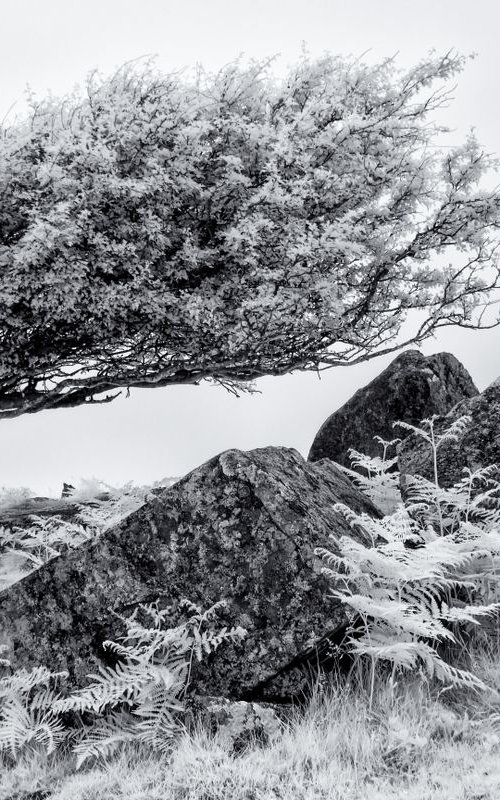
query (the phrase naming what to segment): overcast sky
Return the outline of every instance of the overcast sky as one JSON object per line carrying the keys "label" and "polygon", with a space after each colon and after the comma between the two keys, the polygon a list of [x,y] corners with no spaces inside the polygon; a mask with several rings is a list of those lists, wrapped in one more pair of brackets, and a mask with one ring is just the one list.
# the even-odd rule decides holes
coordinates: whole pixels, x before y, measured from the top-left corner
{"label": "overcast sky", "polygon": [[[378,60],[398,52],[401,66],[412,64],[433,48],[440,52],[453,48],[478,55],[459,79],[453,104],[441,118],[455,129],[458,144],[472,125],[488,152],[500,152],[500,51],[498,40],[500,13],[496,0],[420,0],[411,3],[399,0],[246,0],[18,0],[2,3],[0,61],[0,119],[14,103],[20,108],[27,83],[38,93],[66,93],[95,67],[106,74],[124,62],[146,54],[157,54],[159,65],[168,70],[200,63],[215,69],[243,53],[252,58],[281,54],[281,65],[295,61],[304,41],[313,56],[327,51],[360,55],[368,50],[367,59]],[[130,480],[140,484],[183,474],[230,446],[245,449],[273,444],[293,446],[306,456],[315,434],[326,417],[388,364],[392,357],[382,357],[362,365],[325,371],[320,381],[315,375],[302,373],[258,381],[261,394],[236,398],[221,389],[207,385],[150,390],[132,390],[129,399],[119,399],[109,405],[35,414],[0,423],[0,485],[28,486],[40,493],[59,495],[62,483],[95,476],[116,486]],[[448,350],[460,358],[481,390],[500,375],[500,331],[474,332],[448,329],[422,347],[425,354]]]}

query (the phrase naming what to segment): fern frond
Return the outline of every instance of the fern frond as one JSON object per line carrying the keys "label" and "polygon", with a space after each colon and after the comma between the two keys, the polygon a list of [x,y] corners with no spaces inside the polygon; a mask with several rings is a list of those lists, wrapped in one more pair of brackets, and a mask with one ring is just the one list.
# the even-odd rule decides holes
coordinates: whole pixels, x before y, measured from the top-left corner
{"label": "fern frond", "polygon": [[[422,422],[420,427],[402,422],[397,424],[428,442],[434,468],[434,480],[430,481],[421,476],[407,476],[407,504],[398,506],[381,519],[373,519],[339,504],[334,508],[344,516],[351,526],[363,531],[370,546],[348,537],[340,537],[332,551],[322,547],[314,551],[328,564],[322,570],[333,583],[332,595],[346,607],[348,621],[357,618],[363,627],[363,634],[351,638],[347,644],[354,654],[369,656],[374,664],[379,659],[391,661],[396,669],[425,669],[429,676],[441,681],[478,690],[486,687],[474,674],[450,666],[439,656],[435,646],[442,641],[456,641],[450,625],[478,624],[482,617],[497,615],[500,609],[500,485],[491,466],[475,471],[467,470],[462,478],[449,488],[440,487],[437,472],[437,450],[445,442],[455,440],[463,435],[471,419],[463,416],[444,428],[435,426],[436,416]],[[383,459],[370,459],[352,450],[354,464],[367,470],[369,477],[353,478],[365,492],[364,484],[377,488],[384,467]]]}
{"label": "fern frond", "polygon": [[354,611],[362,617],[383,621],[395,629],[417,637],[430,638],[436,641],[443,640],[455,641],[453,633],[444,627],[440,620],[422,610],[418,610],[406,602],[387,598],[377,600],[358,594],[347,596],[340,592],[331,593]]}
{"label": "fern frond", "polygon": [[84,737],[74,746],[73,751],[76,756],[76,764],[77,770],[89,759],[102,757],[106,758],[115,753],[125,742],[135,740],[137,733],[137,722],[129,712],[113,712],[84,731]]}
{"label": "fern frond", "polygon": [[32,712],[37,710],[44,711],[53,710],[54,705],[61,697],[60,692],[57,690],[49,686],[37,687],[37,691],[29,699],[29,707]]}
{"label": "fern frond", "polygon": [[432,675],[442,682],[448,682],[452,685],[469,689],[476,692],[488,691],[489,687],[477,676],[469,671],[454,667],[443,660],[439,658],[432,662],[435,671],[429,670],[429,674]]}
{"label": "fern frond", "polygon": [[184,709],[184,704],[178,697],[178,686],[160,683],[156,683],[145,688],[138,699],[137,707],[133,709],[132,713],[138,716],[152,718],[168,709],[169,713],[176,712],[182,712]]}
{"label": "fern frond", "polygon": [[68,677],[68,671],[63,671],[56,673],[52,672],[44,666],[40,666],[30,670],[21,668],[12,674],[4,676],[0,679],[0,698],[15,693],[21,695],[30,693],[36,687],[42,684],[48,685],[52,681]]}
{"label": "fern frond", "polygon": [[440,447],[445,441],[456,441],[464,432],[471,423],[472,419],[471,415],[464,415],[452,421],[450,425],[441,433],[436,438],[436,448]]}
{"label": "fern frond", "polygon": [[393,664],[397,667],[406,670],[415,669],[418,663],[420,655],[421,643],[416,640],[405,641],[403,640],[395,641],[394,635],[387,631],[385,636],[383,631],[379,632],[371,631],[369,636],[364,636],[358,639],[350,639],[351,652],[363,656],[367,655],[376,660],[386,660]]}
{"label": "fern frond", "polygon": [[444,603],[440,611],[441,618],[450,622],[468,622],[474,624],[479,624],[477,617],[485,617],[497,615],[500,609],[500,601],[486,606],[476,605],[456,606],[448,607]]}
{"label": "fern frond", "polygon": [[[144,663],[127,663],[119,663],[114,667],[100,667],[99,674],[88,676],[95,680],[90,685],[75,692],[70,696],[57,701],[54,705],[55,710],[59,713],[70,711],[89,711],[99,715],[109,706],[115,706],[122,703],[132,706],[137,700],[146,685],[163,679],[162,669],[155,665]],[[179,681],[175,674],[172,678],[172,685]]]}
{"label": "fern frond", "polygon": [[7,749],[14,758],[25,744],[31,728],[31,721],[29,713],[20,697],[12,695],[3,702],[0,719],[0,752]]}
{"label": "fern frond", "polygon": [[418,435],[423,438],[431,444],[432,440],[431,436],[425,430],[425,426],[430,427],[431,423],[438,417],[435,416],[431,419],[425,419],[421,421],[421,427],[416,426],[404,421],[395,421],[392,428],[399,427]]}
{"label": "fern frond", "polygon": [[171,750],[172,745],[172,741],[181,728],[179,724],[172,715],[168,707],[164,706],[152,715],[139,721],[136,728],[136,736],[139,741],[150,746],[160,752],[167,752]]}
{"label": "fern frond", "polygon": [[64,740],[66,733],[62,724],[52,710],[27,707],[19,695],[11,695],[4,700],[0,713],[0,752],[7,749],[14,759],[27,744],[35,741],[45,746],[46,752],[49,754],[54,751],[57,745]]}

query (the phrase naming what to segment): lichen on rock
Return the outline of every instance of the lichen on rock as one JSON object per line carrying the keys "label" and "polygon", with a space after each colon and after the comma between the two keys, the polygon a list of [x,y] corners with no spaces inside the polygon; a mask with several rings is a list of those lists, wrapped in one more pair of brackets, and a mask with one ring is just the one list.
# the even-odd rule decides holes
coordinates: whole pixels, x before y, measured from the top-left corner
{"label": "lichen on rock", "polygon": [[241,643],[227,643],[192,671],[193,686],[199,692],[240,699],[260,691],[271,697],[299,691],[304,679],[297,666],[301,653],[309,648],[312,631],[319,639],[335,632],[345,621],[341,604],[332,598],[321,560],[313,554],[316,547],[333,547],[329,535],[361,536],[332,508],[339,501],[357,510],[377,514],[374,507],[332,463],[309,464],[293,449],[269,447],[246,452],[231,449],[208,461],[171,487],[163,491],[97,539],[65,553],[0,594],[0,643],[7,644],[13,667],[43,664],[54,670],[68,669],[74,684],[85,685],[87,676],[106,658],[101,642],[124,633],[119,615],[128,615],[138,604],[156,601],[171,609],[172,625],[180,621],[179,603],[184,597],[205,609],[222,599],[228,601],[220,625],[246,627],[247,635]]}
{"label": "lichen on rock", "polygon": [[315,437],[309,455],[309,462],[327,458],[347,467],[351,466],[349,448],[370,456],[381,455],[380,446],[374,439],[375,435],[389,441],[397,437],[402,438],[401,429],[393,430],[393,424],[396,420],[418,425],[422,419],[436,414],[445,415],[457,402],[477,395],[478,391],[464,366],[450,353],[442,353],[425,357],[418,350],[404,352],[395,358],[388,367],[369,384],[357,391],[349,401],[326,420]]}

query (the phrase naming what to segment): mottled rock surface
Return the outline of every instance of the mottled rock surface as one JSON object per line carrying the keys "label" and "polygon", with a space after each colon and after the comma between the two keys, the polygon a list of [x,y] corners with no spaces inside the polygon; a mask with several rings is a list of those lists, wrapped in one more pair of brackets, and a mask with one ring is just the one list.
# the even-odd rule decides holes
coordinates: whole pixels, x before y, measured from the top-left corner
{"label": "mottled rock surface", "polygon": [[381,455],[380,445],[375,442],[373,437],[377,435],[386,440],[404,437],[404,430],[392,428],[394,421],[403,421],[416,425],[423,419],[436,414],[445,415],[456,403],[479,394],[468,372],[454,356],[448,353],[442,353],[426,357],[417,351],[407,351],[398,356],[382,373],[369,384],[357,391],[345,405],[329,417],[320,429],[313,442],[308,458],[312,462],[327,458],[348,467],[352,466],[348,452],[350,448],[369,455]]}
{"label": "mottled rock surface", "polygon": [[337,630],[345,621],[339,602],[329,597],[329,584],[321,572],[322,562],[314,554],[315,546],[333,546],[329,534],[359,536],[333,508],[336,501],[376,515],[374,507],[332,463],[308,464],[295,450],[269,447],[248,452],[232,450],[220,454],[160,494],[96,540],[67,552],[0,594],[0,644],[6,644],[13,667],[44,664],[53,669],[69,669],[72,681],[81,686],[103,657],[102,640],[118,638],[125,630],[115,613],[128,614],[139,604],[160,600],[162,606],[172,606],[172,623],[177,622],[177,602],[184,597],[205,608],[224,598],[229,602],[223,624],[244,626],[249,633],[242,643],[228,644],[193,672],[193,687],[199,692],[243,699],[265,685],[264,697],[287,696],[297,688],[298,671],[287,674],[287,668],[310,645],[312,634],[322,637]]}
{"label": "mottled rock surface", "polygon": [[[435,421],[436,429],[438,433],[460,417],[467,415],[471,417],[471,422],[457,440],[444,442],[438,449],[437,463],[439,483],[445,487],[450,487],[463,476],[463,468],[467,467],[473,470],[495,464],[499,464],[499,470],[490,476],[500,481],[500,383],[495,383],[478,396],[459,402],[443,419]],[[412,434],[402,443],[399,453],[399,467],[403,492],[406,487],[405,475],[420,475],[433,480],[433,466],[429,444],[419,436]]]}
{"label": "mottled rock surface", "polygon": [[220,697],[194,696],[189,699],[185,721],[189,728],[190,722],[194,723],[194,729],[201,722],[204,728],[213,733],[217,732],[219,740],[225,741],[234,753],[238,753],[257,741],[262,745],[266,746],[283,731],[285,722],[293,720],[294,708],[292,704],[280,704],[233,701]]}

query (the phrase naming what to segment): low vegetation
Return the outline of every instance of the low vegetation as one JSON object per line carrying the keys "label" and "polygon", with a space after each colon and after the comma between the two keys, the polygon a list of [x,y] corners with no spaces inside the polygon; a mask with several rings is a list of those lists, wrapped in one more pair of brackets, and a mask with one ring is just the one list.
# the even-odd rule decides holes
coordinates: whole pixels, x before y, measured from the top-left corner
{"label": "low vegetation", "polygon": [[[201,729],[183,732],[171,754],[154,752],[135,742],[128,743],[115,758],[91,764],[75,773],[73,758],[62,752],[49,756],[42,752],[25,754],[15,766],[6,767],[0,780],[0,798],[11,798],[46,797],[52,800],[203,800],[291,800],[401,800],[497,800],[500,786],[500,744],[498,707],[491,696],[455,690],[441,694],[417,677],[400,683],[379,682],[370,711],[368,687],[359,684],[326,685],[318,690],[307,708],[295,710],[292,721],[264,746],[256,739],[243,750],[236,750],[226,736]],[[483,654],[474,665],[475,672],[488,684],[500,687],[499,655]]]}

